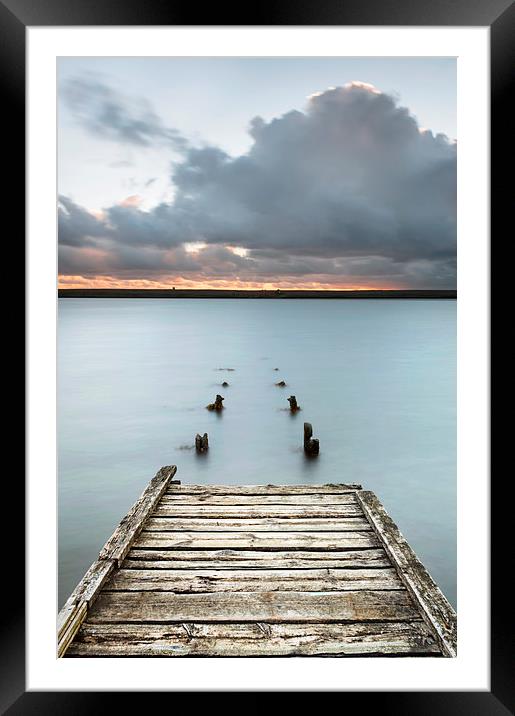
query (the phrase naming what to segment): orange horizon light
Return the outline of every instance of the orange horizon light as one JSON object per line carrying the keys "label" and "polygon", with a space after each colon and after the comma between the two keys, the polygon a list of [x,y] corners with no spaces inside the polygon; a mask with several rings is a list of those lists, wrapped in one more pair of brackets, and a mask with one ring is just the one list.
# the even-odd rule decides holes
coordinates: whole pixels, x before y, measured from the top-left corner
{"label": "orange horizon light", "polygon": [[394,284],[365,284],[331,283],[320,281],[291,281],[279,279],[275,281],[252,281],[217,279],[196,280],[180,278],[161,280],[139,279],[121,279],[111,276],[104,276],[86,277],[78,275],[72,276],[60,276],[58,282],[58,289],[74,288],[79,289],[109,288],[116,289],[174,289],[172,288],[199,290],[203,289],[210,290],[310,290],[316,291],[331,290],[353,291],[368,290],[391,290],[405,288]]}

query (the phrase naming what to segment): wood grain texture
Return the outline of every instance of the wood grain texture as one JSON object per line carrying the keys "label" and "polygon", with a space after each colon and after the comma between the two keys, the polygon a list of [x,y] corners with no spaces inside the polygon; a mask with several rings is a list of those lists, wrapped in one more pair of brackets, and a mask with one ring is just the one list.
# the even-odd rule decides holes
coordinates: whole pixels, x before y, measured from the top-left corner
{"label": "wood grain texture", "polygon": [[227,549],[217,550],[181,550],[131,549],[122,566],[127,569],[183,569],[210,569],[259,568],[263,569],[274,568],[338,568],[342,567],[359,568],[363,567],[376,568],[390,567],[391,563],[384,550],[375,549],[322,552],[312,551],[266,551]]}
{"label": "wood grain texture", "polygon": [[58,656],[62,656],[85,617],[89,606],[94,602],[102,587],[114,568],[114,560],[103,561],[97,560],[90,567],[59,612],[57,619],[57,646]]}
{"label": "wood grain texture", "polygon": [[71,611],[70,617],[58,634],[57,647],[57,656],[61,657],[65,654],[68,647],[77,633],[85,618],[87,613],[87,605],[84,601],[74,605]]}
{"label": "wood grain texture", "polygon": [[93,563],[72,593],[59,613],[57,619],[57,653],[59,657],[63,656],[91,606],[98,595],[104,583],[114,569],[116,563],[119,567],[128,552],[135,536],[141,529],[144,521],[159,501],[176,472],[176,466],[167,466],[160,469],[128,513],[122,520],[113,534],[103,547],[97,560]]}
{"label": "wood grain texture", "polygon": [[370,548],[379,547],[379,542],[374,532],[266,532],[192,532],[184,530],[180,532],[152,532],[142,531],[134,541],[133,546],[137,548],[146,548],[179,550],[212,549],[236,549],[293,550],[297,549],[330,551],[337,550]]}
{"label": "wood grain texture", "polygon": [[404,584],[419,607],[422,616],[433,631],[440,645],[445,656],[456,657],[457,639],[457,621],[455,612],[450,604],[417,557],[403,536],[374,493],[367,491],[362,491],[358,498],[363,507],[364,512],[370,521]]}
{"label": "wood grain texture", "polygon": [[289,621],[329,622],[334,621],[410,621],[420,618],[420,614],[405,589],[397,591],[294,592],[258,592],[179,594],[167,592],[102,592],[88,614],[88,623],[107,623],[199,621],[199,614],[204,622],[259,621],[276,622]]}
{"label": "wood grain texture", "polygon": [[295,591],[301,592],[318,591],[378,590],[403,589],[403,585],[393,568],[380,569],[286,569],[264,570],[256,569],[224,570],[218,569],[190,570],[172,569],[165,570],[145,569],[119,569],[104,587],[104,591],[170,591],[176,593]]}
{"label": "wood grain texture", "polygon": [[66,603],[58,618],[58,656],[364,656],[368,655],[415,656],[455,656],[456,616],[373,493],[363,491],[359,485],[294,486],[284,485],[223,485],[191,486],[172,481],[176,468],[172,466],[161,469],[123,520]]}
{"label": "wood grain texture", "polygon": [[141,529],[144,521],[153,510],[165,491],[169,482],[176,473],[176,466],[166,466],[161,468],[145,489],[140,497],[119,524],[110,539],[106,542],[99,555],[99,560],[115,559],[119,566],[129,550],[134,539]]}
{"label": "wood grain texture", "polygon": [[188,505],[178,505],[171,501],[162,500],[155,512],[155,517],[187,517],[213,519],[236,518],[236,519],[273,518],[289,519],[294,518],[300,519],[323,518],[342,518],[354,516],[363,516],[363,512],[359,504],[337,505],[264,505],[220,506],[207,504],[194,506]]}
{"label": "wood grain texture", "polygon": [[116,565],[114,560],[96,560],[90,567],[80,582],[70,596],[70,599],[87,603],[88,605],[92,604],[104,584],[114,570]]}
{"label": "wood grain texture", "polygon": [[349,492],[337,494],[322,494],[318,495],[312,494],[268,495],[199,495],[177,494],[168,490],[163,497],[162,504],[200,506],[204,505],[237,506],[248,506],[257,505],[261,507],[268,505],[272,506],[291,505],[299,506],[304,505],[312,506],[343,505],[357,505],[354,492]]}
{"label": "wood grain texture", "polygon": [[325,494],[338,494],[344,492],[360,490],[362,485],[356,484],[343,484],[309,485],[280,485],[278,484],[260,485],[190,485],[184,484],[179,487],[171,486],[170,489],[174,494],[207,495],[293,495],[310,494],[314,495]]}
{"label": "wood grain texture", "polygon": [[144,531],[179,531],[183,530],[194,531],[272,531],[281,532],[296,531],[300,532],[307,531],[331,531],[335,532],[348,531],[371,531],[372,529],[367,519],[357,517],[347,518],[316,518],[306,519],[292,518],[288,519],[274,518],[241,519],[235,518],[202,518],[182,517],[178,518],[170,517],[149,517],[143,527]]}
{"label": "wood grain texture", "polygon": [[208,624],[204,623],[125,625],[122,632],[117,624],[87,624],[83,626],[73,644],[67,652],[67,656],[85,657],[96,656],[215,656],[224,657],[279,656],[350,656],[393,655],[406,656],[439,655],[439,648],[424,621],[407,622],[386,622],[357,624],[333,623],[328,624],[308,623],[301,624],[293,623],[238,623]]}

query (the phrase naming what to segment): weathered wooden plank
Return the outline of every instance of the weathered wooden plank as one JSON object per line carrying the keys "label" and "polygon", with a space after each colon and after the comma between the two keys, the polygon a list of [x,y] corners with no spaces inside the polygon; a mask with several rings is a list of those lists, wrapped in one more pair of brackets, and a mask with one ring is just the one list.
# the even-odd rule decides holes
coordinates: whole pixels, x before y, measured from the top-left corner
{"label": "weathered wooden plank", "polygon": [[343,492],[360,490],[362,485],[356,484],[341,484],[311,485],[275,485],[271,484],[267,485],[191,485],[171,486],[170,489],[174,494],[207,495],[263,495],[272,494],[279,495],[302,494],[338,494]]}
{"label": "weathered wooden plank", "polygon": [[295,621],[327,622],[332,621],[411,621],[421,617],[407,590],[397,591],[290,592],[261,592],[177,594],[166,592],[102,592],[91,609],[87,619],[89,623],[171,622],[186,621],[199,621],[199,614],[204,622],[223,621],[266,621],[270,622]]}
{"label": "weathered wooden plank", "polygon": [[245,568],[258,568],[262,569],[283,567],[284,568],[338,568],[343,567],[358,568],[362,567],[375,568],[388,567],[392,564],[383,549],[373,549],[323,552],[293,551],[271,551],[233,550],[229,549],[208,551],[202,550],[195,551],[179,550],[131,549],[123,563],[124,569],[187,569],[214,568],[218,569]]}
{"label": "weathered wooden plank", "polygon": [[266,623],[235,623],[213,624],[194,623],[180,624],[125,624],[122,632],[117,624],[84,624],[66,656],[88,657],[93,656],[218,656],[222,657],[285,656],[431,655],[436,656],[440,651],[429,629],[423,621],[408,622],[335,623],[325,624],[303,623],[270,624]]}
{"label": "weathered wooden plank", "polygon": [[191,517],[211,519],[235,518],[240,519],[265,518],[281,518],[286,519],[297,518],[341,518],[353,516],[364,516],[360,505],[302,505],[298,506],[290,505],[217,506],[208,504],[195,506],[183,505],[176,505],[172,502],[161,501],[155,512],[154,517]]}
{"label": "weathered wooden plank", "polygon": [[145,489],[140,497],[119,524],[114,533],[101,550],[99,560],[115,559],[120,565],[128,551],[135,537],[141,529],[144,521],[161,498],[177,469],[176,466],[166,466],[161,468]]}
{"label": "weathered wooden plank", "polygon": [[263,519],[218,519],[183,517],[185,518],[149,517],[144,526],[144,531],[176,531],[185,529],[189,531],[279,531],[368,531],[373,530],[366,519],[357,517],[337,519],[320,518],[306,519],[299,519],[293,518],[287,519],[273,518]]}
{"label": "weathered wooden plank", "polygon": [[120,565],[129,550],[134,537],[140,530],[144,520],[153,509],[163,494],[176,471],[176,466],[168,466],[160,469],[131,509],[102,549],[97,560],[93,563],[72,593],[58,615],[57,622],[57,647],[58,657],[63,655],[85,617],[89,608],[93,603],[103,584],[113,570],[115,562]]}
{"label": "weathered wooden plank", "polygon": [[89,568],[82,579],[71,594],[68,601],[78,602],[83,601],[89,604],[93,602],[96,596],[115,567],[115,560],[96,560]]}
{"label": "weathered wooden plank", "polygon": [[281,532],[192,532],[188,531],[172,532],[150,532],[142,531],[134,541],[133,546],[138,548],[173,549],[250,549],[287,550],[298,549],[321,550],[337,550],[378,547],[379,542],[374,532]]}
{"label": "weathered wooden plank", "polygon": [[76,617],[79,609],[79,603],[70,597],[63,606],[59,612],[57,619],[57,634],[59,640],[72,620]]}
{"label": "weathered wooden plank", "polygon": [[403,589],[403,585],[393,567],[384,569],[303,569],[291,570],[285,569],[263,570],[256,569],[240,570],[219,570],[215,569],[197,570],[170,569],[166,570],[146,570],[124,569],[118,570],[104,587],[104,591],[170,591],[175,593],[293,591],[303,592],[314,591],[376,590]]}
{"label": "weathered wooden plank", "polygon": [[297,506],[304,505],[356,505],[355,492],[349,492],[337,494],[312,494],[272,495],[202,495],[176,494],[175,491],[167,491],[163,496],[162,503],[166,504],[195,506],[195,505],[246,506],[257,505],[261,506],[270,505],[293,505]]}
{"label": "weathered wooden plank", "polygon": [[79,627],[87,612],[87,607],[92,604],[106,580],[114,569],[114,564],[112,560],[101,561],[97,560],[90,567],[59,612],[57,620],[58,656],[62,655]]}
{"label": "weathered wooden plank", "polygon": [[363,507],[364,512],[378,535],[406,587],[419,607],[422,615],[427,623],[433,630],[445,656],[456,657],[457,627],[456,614],[450,604],[417,557],[403,536],[374,493],[367,491],[362,491],[358,498]]}
{"label": "weathered wooden plank", "polygon": [[62,657],[78,631],[86,616],[87,612],[87,605],[84,601],[74,605],[71,611],[70,618],[67,619],[65,624],[58,635],[57,648],[57,653],[58,657]]}
{"label": "weathered wooden plank", "polygon": [[455,618],[454,611],[454,643],[446,630],[434,625],[445,610],[434,588],[449,605],[372,493],[362,492],[360,485],[316,486],[194,486],[169,484],[176,470],[174,466],[161,469],[119,526],[58,616],[58,654],[76,656],[242,656],[398,654],[455,656]]}

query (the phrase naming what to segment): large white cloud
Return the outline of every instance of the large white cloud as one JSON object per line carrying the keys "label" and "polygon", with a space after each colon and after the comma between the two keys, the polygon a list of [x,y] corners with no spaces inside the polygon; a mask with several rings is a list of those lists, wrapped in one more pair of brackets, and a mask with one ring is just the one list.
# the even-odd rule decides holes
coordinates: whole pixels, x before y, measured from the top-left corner
{"label": "large white cloud", "polygon": [[[204,277],[233,271],[243,280],[273,280],[274,275],[341,283],[355,277],[410,286],[455,287],[456,276],[456,145],[443,136],[419,129],[416,119],[390,96],[360,82],[313,94],[304,112],[292,111],[268,123],[256,116],[248,128],[254,141],[248,153],[234,159],[217,147],[182,145],[182,158],[173,168],[174,201],[144,212],[135,205],[106,207],[104,217],[95,219],[66,199],[60,217],[60,243],[68,245],[61,257],[60,272],[77,274],[83,252],[82,276],[99,272],[99,256],[88,266],[92,243],[106,256],[105,274],[124,276],[137,274],[139,268],[142,277],[176,275],[189,272]],[[191,258],[182,245],[200,241],[208,246]],[[117,117],[116,126],[126,126],[122,105],[108,115]],[[246,247],[247,254],[236,257],[226,246]],[[221,246],[219,253],[208,247]]]}

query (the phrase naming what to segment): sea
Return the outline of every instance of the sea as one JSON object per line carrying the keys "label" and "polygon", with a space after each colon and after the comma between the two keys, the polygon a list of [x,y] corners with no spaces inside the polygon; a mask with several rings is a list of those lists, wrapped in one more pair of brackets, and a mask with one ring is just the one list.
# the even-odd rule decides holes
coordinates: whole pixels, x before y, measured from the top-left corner
{"label": "sea", "polygon": [[[58,606],[62,605],[120,521],[161,466],[178,465],[176,478],[187,484],[294,484],[357,483],[375,492],[449,601],[456,607],[456,300],[330,299],[138,299],[60,298],[58,310]],[[307,458],[303,451],[303,422],[310,422],[321,445],[318,458]],[[194,450],[195,434],[209,435],[209,452],[200,456]],[[218,393],[224,397],[224,410],[218,413],[205,409]],[[291,415],[287,398],[294,394],[302,410]]]}

